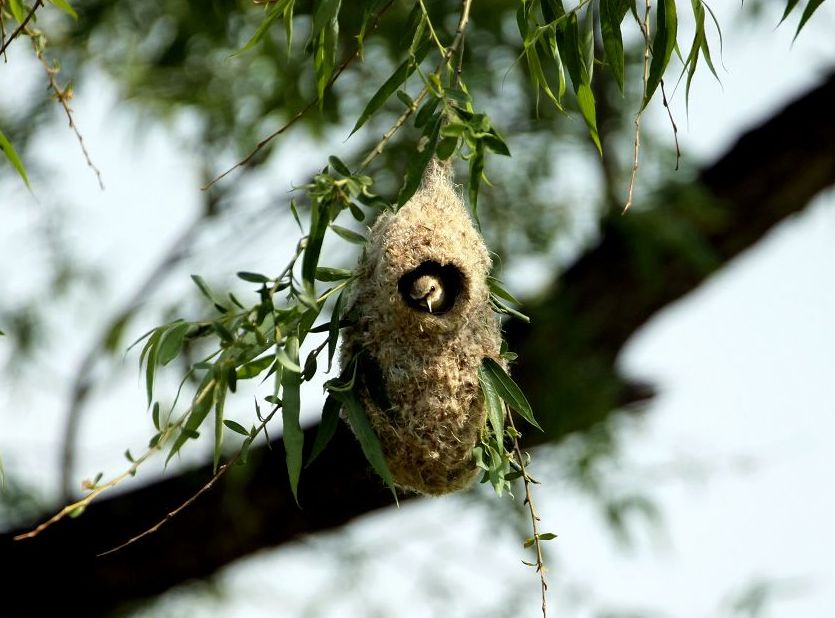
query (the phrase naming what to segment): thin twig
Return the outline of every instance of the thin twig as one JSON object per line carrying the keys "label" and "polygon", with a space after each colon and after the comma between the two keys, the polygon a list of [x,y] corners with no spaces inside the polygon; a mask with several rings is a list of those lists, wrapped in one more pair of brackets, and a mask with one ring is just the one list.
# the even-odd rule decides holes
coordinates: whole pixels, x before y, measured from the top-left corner
{"label": "thin twig", "polygon": [[[222,179],[237,169],[246,165],[266,146],[273,140],[287,131],[311,109],[319,103],[321,99],[319,95],[313,98],[288,121],[278,129],[257,143],[255,147],[246,157],[202,187],[203,191],[207,190]],[[351,53],[342,62],[334,72],[323,89],[323,93],[328,92],[334,83],[354,60],[359,56],[361,49],[359,43]],[[393,4],[395,0],[390,0],[377,14],[369,30],[369,35],[376,30],[382,17]]]}
{"label": "thin twig", "polygon": [[23,21],[12,33],[6,41],[2,43],[2,47],[0,47],[0,54],[4,54],[7,48],[15,38],[17,38],[25,29],[30,20],[33,18],[37,9],[43,6],[43,0],[36,0],[36,1]]}
{"label": "thin twig", "polygon": [[675,171],[679,171],[679,166],[681,155],[678,139],[678,128],[673,118],[666,94],[664,80],[660,79],[660,84],[662,95],[662,102],[668,114],[668,116],[672,126],[675,146],[676,156]]}
{"label": "thin twig", "polygon": [[36,53],[47,74],[51,88],[55,94],[56,98],[63,108],[68,120],[69,126],[74,133],[85,158],[88,166],[95,173],[101,190],[105,189],[101,173],[93,162],[85,145],[84,140],[74,120],[73,112],[69,105],[72,95],[72,89],[68,87],[61,88],[57,83],[56,76],[59,72],[59,69],[49,64],[43,54],[43,50],[38,50],[36,45]]}
{"label": "thin twig", "polygon": [[[2,3],[0,3],[0,41],[4,41],[6,36],[5,31],[5,24],[3,16],[2,7]],[[4,49],[2,53],[4,63],[8,63],[8,60],[5,49]]]}
{"label": "thin twig", "polygon": [[17,541],[30,539],[36,536],[65,517],[84,509],[97,497],[105,491],[118,485],[129,477],[134,477],[140,465],[161,449],[171,435],[182,426],[194,406],[198,405],[213,392],[217,381],[212,378],[196,396],[192,404],[177,421],[166,427],[154,445],[149,447],[143,455],[133,461],[129,468],[106,483],[93,486],[89,494],[58,511],[55,515],[32,530],[13,537]]}
{"label": "thin twig", "polygon": [[414,100],[413,105],[407,108],[398,118],[389,130],[385,133],[381,139],[362,161],[357,172],[363,171],[377,156],[381,154],[388,143],[397,131],[404,126],[405,123],[414,112],[428,93],[428,88],[425,87]]}
{"label": "thin twig", "polygon": [[203,223],[217,213],[217,208],[213,197],[207,205],[172,243],[161,259],[138,286],[132,295],[105,325],[97,338],[86,352],[75,373],[68,410],[66,416],[62,452],[61,485],[65,500],[71,499],[72,492],[70,487],[75,461],[75,448],[82,415],[93,385],[91,378],[107,339],[115,325],[133,314],[165,279],[165,275],[188,256],[190,248],[196,239]]}
{"label": "thin twig", "polygon": [[91,492],[79,500],[64,507],[48,520],[42,523],[32,530],[14,537],[14,541],[19,541],[33,538],[42,532],[47,528],[64,518],[86,508],[98,495],[111,488],[116,486],[129,477],[134,475],[141,464],[145,461],[157,450],[161,449],[162,439],[156,446],[148,449],[142,456],[135,460],[128,470],[101,485],[96,485]]}
{"label": "thin twig", "polygon": [[425,18],[430,32],[431,37],[437,46],[442,56],[446,55],[446,50],[440,41],[435,31],[426,8],[423,0],[419,0],[419,4],[421,8]]}
{"label": "thin twig", "polygon": [[651,43],[650,38],[650,24],[649,19],[651,7],[651,0],[645,0],[645,14],[643,23],[639,22],[645,41],[643,69],[643,92],[641,100],[641,107],[637,113],[634,122],[635,128],[634,155],[630,182],[628,189],[628,197],[623,209],[622,214],[626,213],[633,203],[633,193],[639,165],[640,139],[640,124],[641,118],[644,108],[644,99],[646,95],[649,72],[650,48]]}
{"label": "thin twig", "polygon": [[[168,513],[154,525],[119,545],[96,555],[102,557],[116,552],[128,546],[157,531],[163,526],[198,499],[202,495],[211,489],[216,483],[231,467],[235,465],[243,453],[243,449],[239,449],[232,458],[218,469],[209,481],[205,484],[194,494],[176,508]],[[269,415],[264,418],[261,424],[257,429],[256,436],[262,431],[266,432],[266,426],[281,406],[275,406]]]}
{"label": "thin twig", "polygon": [[[406,109],[363,160],[359,167],[359,171],[364,170],[375,158],[381,154],[388,143],[397,131],[402,128],[408,119],[416,110],[429,92],[429,87],[425,86],[414,100],[412,105]],[[464,34],[468,23],[472,0],[462,0],[462,7],[461,12],[453,41],[447,48],[436,68],[434,74],[439,77],[445,66],[447,66],[463,42]]]}
{"label": "thin twig", "polygon": [[[533,502],[531,490],[532,479],[527,472],[522,451],[519,445],[518,438],[514,437],[514,447],[526,494],[525,503],[528,507],[530,515],[533,534],[533,539],[536,555],[536,571],[539,573],[541,585],[542,611],[543,618],[547,618],[547,583],[545,577],[545,568],[538,526],[540,519],[537,513]],[[518,435],[513,420],[512,415],[508,411],[506,415],[509,425],[513,429],[515,434]]]}

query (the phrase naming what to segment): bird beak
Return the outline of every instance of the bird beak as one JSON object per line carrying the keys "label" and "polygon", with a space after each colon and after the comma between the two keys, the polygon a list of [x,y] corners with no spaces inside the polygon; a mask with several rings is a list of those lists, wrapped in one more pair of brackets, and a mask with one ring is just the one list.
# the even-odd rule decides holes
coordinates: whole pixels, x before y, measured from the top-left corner
{"label": "bird beak", "polygon": [[427,302],[428,308],[429,313],[432,313],[432,300],[427,298]]}

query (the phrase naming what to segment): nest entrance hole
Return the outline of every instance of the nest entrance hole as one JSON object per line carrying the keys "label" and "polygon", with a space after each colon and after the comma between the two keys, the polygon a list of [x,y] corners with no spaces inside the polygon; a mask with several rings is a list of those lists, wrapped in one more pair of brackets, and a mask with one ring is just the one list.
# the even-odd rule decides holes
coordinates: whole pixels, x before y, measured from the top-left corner
{"label": "nest entrance hole", "polygon": [[413,309],[437,315],[441,315],[451,310],[463,288],[464,282],[464,277],[460,269],[451,264],[442,265],[433,261],[426,261],[413,270],[400,277],[398,284],[398,289],[405,303]]}

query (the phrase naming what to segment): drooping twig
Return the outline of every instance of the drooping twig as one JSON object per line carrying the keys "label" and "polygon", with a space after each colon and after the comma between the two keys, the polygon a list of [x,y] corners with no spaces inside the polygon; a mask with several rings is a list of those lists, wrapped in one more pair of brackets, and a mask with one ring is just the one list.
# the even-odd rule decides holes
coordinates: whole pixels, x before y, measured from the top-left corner
{"label": "drooping twig", "polygon": [[628,196],[622,212],[624,215],[631,206],[633,202],[633,193],[639,165],[640,139],[640,127],[641,117],[644,109],[643,100],[646,96],[647,86],[649,74],[649,68],[651,41],[650,38],[650,20],[651,0],[645,0],[645,13],[643,22],[639,22],[645,42],[643,66],[643,90],[641,107],[635,117],[634,123],[635,127],[634,154],[630,181],[628,189]]}
{"label": "drooping twig", "polygon": [[197,236],[202,224],[218,211],[213,198],[168,248],[162,258],[138,286],[133,294],[105,325],[101,332],[87,351],[79,364],[74,377],[69,406],[66,416],[62,450],[61,485],[65,500],[72,499],[71,483],[75,460],[75,448],[81,421],[81,416],[92,387],[91,376],[107,339],[115,325],[129,316],[139,307],[164,280],[165,274],[186,257]]}
{"label": "drooping twig", "polygon": [[681,155],[678,139],[678,128],[673,118],[672,114],[666,94],[664,80],[660,79],[660,86],[662,94],[662,102],[668,114],[669,119],[672,126],[676,155],[675,171],[679,171],[679,166]]}
{"label": "drooping twig", "polygon": [[507,412],[506,417],[510,426],[514,431],[514,449],[523,481],[525,490],[525,499],[524,503],[528,506],[533,534],[532,538],[536,554],[536,560],[535,567],[540,576],[542,605],[541,606],[543,618],[547,618],[547,583],[545,577],[545,567],[538,524],[540,520],[532,498],[531,485],[533,481],[527,472],[523,454],[518,439],[518,433],[513,422],[512,414]]}
{"label": "drooping twig", "polygon": [[[217,470],[209,481],[205,484],[195,493],[151,527],[138,534],[121,544],[96,555],[99,557],[114,553],[128,546],[157,531],[168,522],[193,503],[202,495],[211,489],[222,476],[233,466],[237,463],[243,453],[243,449],[239,449],[231,459],[221,466]],[[256,436],[263,431],[266,433],[266,425],[280,408],[280,406],[275,406],[271,412],[263,419],[261,424],[257,429]]]}
{"label": "drooping twig", "polygon": [[56,98],[63,108],[68,120],[69,126],[74,133],[85,158],[88,166],[95,174],[101,190],[105,189],[101,173],[93,162],[85,145],[84,140],[74,120],[73,112],[69,104],[73,94],[71,86],[61,87],[57,82],[56,77],[60,70],[55,66],[50,65],[44,56],[42,48],[35,44],[35,48],[37,56],[45,70],[49,81],[50,87]]}
{"label": "drooping twig", "polygon": [[[246,165],[265,147],[276,138],[284,133],[303,117],[306,113],[320,102],[321,98],[318,94],[306,104],[288,121],[278,129],[257,143],[254,149],[244,158],[202,187],[203,191],[207,190],[222,179],[237,169]],[[322,92],[328,92],[335,82],[347,68],[360,54],[361,47],[359,43],[354,49],[341,63],[333,73]],[[369,29],[369,34],[373,33],[377,28],[382,17],[393,4],[395,0],[390,0],[376,15]]]}
{"label": "drooping twig", "polygon": [[21,23],[12,33],[7,40],[4,41],[0,47],[0,55],[5,54],[6,50],[13,40],[19,36],[26,28],[29,22],[34,16],[39,7],[43,7],[43,0],[36,0],[29,12]]}
{"label": "drooping twig", "polygon": [[185,411],[177,421],[169,425],[162,431],[158,440],[139,457],[133,460],[129,468],[106,483],[92,485],[90,493],[78,500],[60,509],[55,515],[32,530],[14,537],[15,542],[33,538],[54,524],[68,516],[83,510],[96,498],[105,491],[118,485],[128,478],[134,476],[141,465],[157,452],[161,450],[166,441],[182,426],[193,407],[199,405],[212,394],[216,384],[215,379],[211,379],[195,397],[192,407]]}

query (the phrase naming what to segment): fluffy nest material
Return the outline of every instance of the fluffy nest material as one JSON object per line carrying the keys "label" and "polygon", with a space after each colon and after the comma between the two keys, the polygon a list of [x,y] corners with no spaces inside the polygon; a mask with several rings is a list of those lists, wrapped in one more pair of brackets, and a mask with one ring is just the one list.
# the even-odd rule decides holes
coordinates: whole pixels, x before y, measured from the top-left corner
{"label": "fluffy nest material", "polygon": [[471,483],[476,472],[471,451],[479,441],[486,414],[477,372],[483,358],[489,356],[500,362],[500,323],[491,308],[486,280],[491,264],[488,251],[451,182],[449,168],[434,161],[429,166],[419,190],[397,213],[383,212],[371,230],[367,248],[359,264],[352,311],[359,319],[345,330],[341,355],[343,371],[358,357],[359,395],[370,421],[379,438],[392,475],[400,488],[436,495],[462,489]]}

